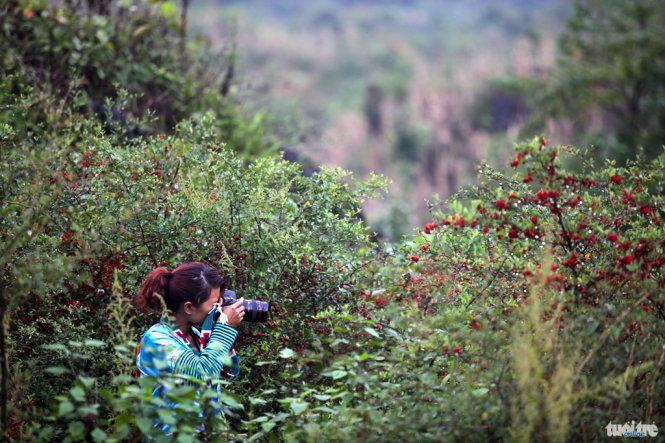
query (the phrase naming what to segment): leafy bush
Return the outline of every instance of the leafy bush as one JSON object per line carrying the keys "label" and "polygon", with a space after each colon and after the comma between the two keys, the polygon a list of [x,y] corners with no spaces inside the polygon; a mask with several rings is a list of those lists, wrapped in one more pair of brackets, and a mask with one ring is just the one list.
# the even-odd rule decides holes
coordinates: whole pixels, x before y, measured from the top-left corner
{"label": "leafy bush", "polygon": [[[0,7],[2,66],[3,76],[12,76],[11,88],[5,93],[16,94],[23,85],[38,85],[40,92],[63,99],[79,112],[95,116],[104,123],[107,131],[118,125],[128,129],[127,136],[172,132],[177,123],[195,114],[211,113],[214,117],[214,126],[230,147],[246,156],[253,157],[277,148],[279,140],[269,128],[272,124],[266,114],[252,111],[248,105],[241,103],[234,87],[235,55],[231,48],[219,54],[211,51],[210,43],[203,38],[189,39],[183,34],[182,24],[175,19],[175,5],[171,2],[162,2],[160,8],[144,2],[89,2],[75,7],[69,3],[55,4],[40,1],[12,0]],[[124,93],[130,99],[121,104],[115,103]],[[152,116],[139,122],[136,118],[145,115]]]}
{"label": "leafy bush", "polygon": [[[368,232],[358,216],[361,200],[374,194],[384,185],[379,176],[362,183],[347,179],[349,174],[337,168],[326,168],[306,178],[297,164],[270,158],[259,159],[247,165],[218,139],[213,116],[207,115],[181,123],[173,135],[126,139],[122,133],[103,134],[100,124],[73,115],[70,127],[42,141],[40,150],[28,141],[6,138],[5,163],[14,166],[3,170],[4,206],[3,225],[17,228],[2,236],[10,255],[2,256],[10,272],[5,283],[6,296],[10,297],[10,356],[16,375],[16,398],[39,409],[49,404],[54,389],[65,388],[71,376],[96,377],[105,386],[117,372],[118,360],[111,345],[100,347],[80,368],[68,370],[65,378],[29,377],[54,365],[62,366],[59,354],[43,353],[43,343],[84,343],[87,338],[120,344],[139,338],[139,332],[155,320],[133,313],[137,321],[124,326],[113,321],[108,308],[115,274],[126,304],[152,267],[173,266],[188,260],[207,260],[230,275],[230,286],[247,298],[269,300],[276,308],[272,323],[245,329],[238,344],[243,351],[243,388],[248,391],[280,381],[280,367],[268,364],[258,367],[255,362],[276,355],[285,344],[297,350],[305,347],[316,325],[307,320],[323,307],[345,302],[338,298],[337,287],[354,282],[358,272],[355,259],[358,249],[369,245]],[[38,218],[20,210],[29,201],[40,201]],[[56,266],[50,286],[42,285],[43,273]],[[24,283],[26,274],[40,285]],[[117,337],[120,328],[125,327],[125,337]]]}
{"label": "leafy bush", "polygon": [[[79,12],[57,5],[14,1],[2,6],[3,75],[0,81],[0,258],[3,272],[0,281],[1,421],[7,438],[18,440],[115,441],[150,437],[159,440],[423,440],[596,440],[609,421],[639,420],[649,423],[665,415],[663,367],[664,276],[663,177],[665,153],[649,161],[638,158],[622,168],[609,161],[600,168],[581,162],[585,154],[571,147],[549,147],[542,137],[517,146],[510,175],[483,166],[478,186],[461,191],[445,205],[432,204],[432,221],[401,243],[377,245],[359,215],[363,199],[376,197],[386,184],[379,176],[358,182],[338,168],[326,168],[306,177],[298,165],[268,156],[246,160],[267,147],[261,114],[249,121],[219,88],[219,78],[207,83],[208,52],[177,53],[178,35],[169,20],[146,6],[128,21],[124,5],[93,2]],[[134,348],[141,334],[155,319],[133,309],[131,298],[149,271],[156,266],[172,267],[186,260],[208,261],[229,276],[230,286],[245,297],[269,300],[276,309],[267,325],[242,325],[237,343],[243,374],[234,383],[165,379],[176,412],[151,396],[152,380],[134,378]],[[160,435],[152,426],[154,419],[177,424],[171,437]],[[208,414],[212,402],[221,402],[225,417]],[[217,399],[208,382],[224,384],[224,395]],[[92,117],[93,102],[102,100],[102,116]],[[404,144],[423,135],[407,129]],[[202,410],[206,428],[197,435]],[[579,172],[566,171],[563,164],[574,164]]]}
{"label": "leafy bush", "polygon": [[[609,165],[595,172],[570,174],[560,167],[560,152],[578,156],[576,149],[547,147],[542,139],[519,145],[512,165],[519,170],[510,177],[485,167],[479,187],[461,192],[446,210],[435,210],[433,222],[426,224],[421,232],[402,244],[388,248],[368,268],[364,285],[351,289],[358,305],[344,314],[321,312],[330,322],[331,330],[293,365],[295,375],[303,367],[323,364],[322,379],[283,400],[286,412],[264,416],[257,414],[251,422],[264,427],[257,435],[278,425],[288,440],[416,440],[420,441],[513,439],[560,441],[598,438],[609,421],[657,421],[664,409],[662,386],[663,265],[662,182],[664,155],[650,163],[637,161],[626,169]],[[584,438],[580,429],[594,429]]]}
{"label": "leafy bush", "polygon": [[[371,258],[332,247],[330,255],[363,266],[361,280],[336,279],[328,299],[320,292],[310,305],[296,295],[280,300],[277,318],[240,349],[245,362],[243,377],[229,387],[236,395],[223,399],[232,427],[223,421],[209,428],[211,438],[314,440],[419,440],[502,439],[563,441],[578,437],[580,428],[603,431],[607,422],[634,419],[650,423],[664,411],[662,373],[663,270],[662,177],[664,155],[649,163],[637,161],[625,169],[610,164],[596,172],[570,174],[560,167],[560,154],[579,155],[572,148],[548,148],[542,139],[517,146],[512,177],[484,168],[480,186],[463,191],[443,209],[433,210],[434,220],[403,244],[385,247]],[[257,212],[261,229],[211,216],[219,205],[212,192],[197,193],[207,173],[191,173],[188,191],[170,197],[169,213],[186,213],[179,199],[200,211],[196,225],[225,238],[242,228],[254,276],[234,275],[248,295],[256,288],[288,287],[288,282],[257,258],[272,245],[283,253],[295,245],[285,231],[268,229],[264,216],[272,204]],[[68,405],[91,382],[86,373],[60,402],[54,418],[70,437],[112,435],[119,437],[154,432],[147,425],[152,414],[162,414],[139,382],[116,377],[116,389],[104,391],[105,406],[116,420],[100,417],[86,423],[80,417],[91,404],[83,401],[75,414]],[[128,267],[115,274],[129,285],[152,265],[146,249],[125,256]],[[206,146],[204,133],[183,125],[182,148],[201,156],[195,146]],[[211,247],[204,238],[181,243],[174,256],[185,258]],[[319,237],[344,238],[357,229],[349,220],[351,230],[331,231],[338,223],[319,223]],[[246,189],[239,183],[229,184],[237,170],[224,165],[219,172],[229,171],[216,190],[261,189],[260,184]],[[281,165],[259,161],[246,175],[278,180],[265,165]],[[217,258],[219,267],[229,259],[240,272],[236,251],[221,255],[213,248],[206,253]],[[180,432],[190,438],[197,419],[183,411]],[[291,272],[302,271],[302,256],[291,254]],[[334,219],[334,212],[323,211],[307,220]],[[138,225],[125,232],[141,243]],[[152,252],[168,257],[168,243]],[[181,404],[187,410],[189,390],[184,390]],[[205,155],[218,156],[233,164],[223,151]],[[318,294],[316,289],[303,289],[302,296]],[[146,233],[148,239],[154,234],[154,222]],[[155,140],[156,148],[172,140]],[[154,183],[154,175],[137,184]],[[333,179],[324,187],[338,188]],[[161,243],[177,237],[164,235]]]}

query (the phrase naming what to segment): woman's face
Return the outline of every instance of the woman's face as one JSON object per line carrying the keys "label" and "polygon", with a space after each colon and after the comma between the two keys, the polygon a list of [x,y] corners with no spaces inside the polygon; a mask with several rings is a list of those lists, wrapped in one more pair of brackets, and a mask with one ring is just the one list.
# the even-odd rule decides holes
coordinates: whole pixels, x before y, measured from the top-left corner
{"label": "woman's face", "polygon": [[194,324],[198,324],[202,323],[210,312],[219,301],[220,303],[220,294],[221,292],[219,287],[212,289],[210,296],[207,300],[197,307],[190,305],[185,307],[188,314],[190,323]]}

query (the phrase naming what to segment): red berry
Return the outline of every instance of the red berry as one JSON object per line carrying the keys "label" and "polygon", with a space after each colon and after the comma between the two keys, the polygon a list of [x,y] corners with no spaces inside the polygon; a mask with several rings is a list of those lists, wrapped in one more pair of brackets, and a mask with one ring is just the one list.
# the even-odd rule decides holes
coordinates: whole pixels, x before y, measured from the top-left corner
{"label": "red berry", "polygon": [[537,216],[531,216],[530,219],[532,223],[532,224],[537,225],[538,220]]}
{"label": "red berry", "polygon": [[569,258],[569,259],[562,263],[563,265],[567,267],[572,268],[577,264],[577,257],[575,253],[573,253]]}
{"label": "red berry", "polygon": [[422,245],[420,249],[425,252],[429,250],[429,245],[425,244],[427,245]]}
{"label": "red berry", "polygon": [[429,234],[437,228],[438,228],[438,224],[434,222],[430,222],[425,224],[423,229],[426,234]]}
{"label": "red berry", "polygon": [[624,179],[620,176],[615,174],[611,176],[611,181],[617,185],[618,185],[622,184],[623,180]]}
{"label": "red berry", "polygon": [[508,204],[505,200],[501,199],[500,199],[495,202],[495,205],[497,209],[503,210],[508,208]]}
{"label": "red berry", "polygon": [[419,257],[414,255],[412,255],[411,257],[410,255],[410,260],[414,262],[415,263],[417,263],[419,261]]}
{"label": "red berry", "polygon": [[631,264],[633,260],[633,256],[631,254],[627,254],[626,256],[621,257],[621,259],[620,260],[622,264],[627,265]]}
{"label": "red berry", "polygon": [[542,189],[537,192],[537,197],[542,201],[546,200],[548,194],[546,190]]}
{"label": "red berry", "polygon": [[616,243],[614,242],[618,241],[619,236],[618,235],[616,232],[610,232],[607,237],[608,241],[612,242],[610,243]]}

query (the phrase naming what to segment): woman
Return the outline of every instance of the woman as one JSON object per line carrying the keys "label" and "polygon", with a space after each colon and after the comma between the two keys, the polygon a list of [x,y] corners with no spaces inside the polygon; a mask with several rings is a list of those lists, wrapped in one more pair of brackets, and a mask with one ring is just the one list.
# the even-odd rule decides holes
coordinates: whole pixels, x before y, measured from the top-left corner
{"label": "woman", "polygon": [[[136,301],[141,310],[163,309],[163,303],[169,312],[163,312],[160,322],[152,326],[143,336],[137,352],[137,365],[141,376],[151,376],[162,380],[168,377],[186,376],[201,380],[216,378],[222,373],[225,362],[231,364],[226,374],[234,377],[238,372],[238,360],[232,347],[237,335],[235,328],[243,320],[244,310],[242,297],[232,305],[221,308],[220,297],[226,287],[226,282],[216,269],[204,263],[190,262],[179,265],[172,272],[163,267],[152,270],[137,294]],[[164,383],[158,383],[153,391],[153,396],[159,396],[166,400]],[[162,425],[162,431],[170,433],[169,425]],[[167,401],[170,406],[175,405]]]}

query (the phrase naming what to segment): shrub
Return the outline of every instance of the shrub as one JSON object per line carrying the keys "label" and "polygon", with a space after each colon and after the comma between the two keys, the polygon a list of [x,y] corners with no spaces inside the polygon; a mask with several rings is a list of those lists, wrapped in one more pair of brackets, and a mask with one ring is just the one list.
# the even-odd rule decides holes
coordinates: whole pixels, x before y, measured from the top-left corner
{"label": "shrub", "polygon": [[293,365],[295,374],[300,366],[324,363],[320,381],[289,397],[290,410],[267,418],[257,415],[251,423],[279,425],[288,440],[479,440],[594,440],[604,435],[606,423],[632,420],[650,423],[663,415],[662,374],[663,270],[662,176],[664,155],[649,163],[637,160],[625,169],[609,163],[601,169],[572,174],[560,167],[560,153],[579,159],[579,152],[571,148],[548,148],[544,139],[537,139],[517,146],[512,166],[518,170],[510,176],[483,167],[479,186],[461,192],[443,209],[436,209],[422,231],[400,245],[389,247],[368,267],[364,284],[351,290],[358,304],[345,315],[324,312],[334,329]]}
{"label": "shrub", "polygon": [[[60,4],[37,1],[10,0],[0,7],[2,67],[3,75],[13,79],[2,94],[18,94],[17,88],[38,84],[38,92],[62,99],[78,112],[95,117],[103,122],[106,132],[117,126],[125,127],[128,138],[143,134],[170,133],[180,121],[194,115],[209,113],[214,116],[214,126],[224,140],[236,151],[247,157],[255,157],[267,151],[276,151],[281,139],[271,129],[271,119],[242,102],[232,86],[240,80],[234,77],[235,54],[231,49],[218,53],[213,52],[208,41],[202,38],[187,39],[181,26],[174,18],[175,6],[172,2],[162,2],[156,5],[140,1],[135,3],[89,1],[75,7],[67,2]],[[42,101],[37,101],[33,115],[41,110]],[[123,93],[132,99],[117,104]],[[152,117],[139,121],[135,118],[145,115]]]}
{"label": "shrub", "polygon": [[[138,340],[140,331],[156,320],[134,313],[120,318],[137,320],[124,325],[115,323],[108,310],[115,275],[126,304],[149,271],[156,266],[173,267],[186,260],[205,260],[229,275],[231,287],[245,297],[268,300],[276,307],[271,323],[243,328],[238,344],[243,351],[243,380],[238,387],[248,393],[267,384],[281,383],[281,368],[268,364],[257,366],[256,362],[278,354],[284,345],[299,351],[313,334],[311,317],[323,307],[344,303],[337,295],[340,284],[353,284],[358,274],[357,250],[370,246],[368,232],[358,216],[361,200],[375,194],[384,184],[378,176],[366,182],[349,181],[346,171],[326,167],[306,178],[297,164],[271,158],[259,159],[247,165],[219,140],[212,115],[182,122],[173,135],[125,139],[122,133],[103,134],[100,124],[73,115],[70,127],[44,140],[37,147],[24,140],[9,140],[4,161],[14,166],[3,175],[4,200],[10,209],[4,212],[3,225],[18,227],[4,236],[3,244],[11,246],[17,231],[21,233],[19,248],[2,257],[10,271],[5,287],[10,295],[10,360],[16,373],[16,398],[42,410],[50,401],[54,390],[63,389],[74,376],[95,377],[101,386],[107,386],[120,369],[112,344]],[[95,349],[95,355],[59,377],[29,377],[53,365],[62,366],[61,354],[45,353],[41,346],[46,343],[84,343],[89,337],[107,344]],[[28,201],[39,201],[40,218],[31,218],[18,209]],[[24,274],[53,282],[50,286],[19,286]],[[132,335],[116,340],[119,326]],[[54,266],[62,267],[47,277],[41,274]],[[14,292],[25,287],[25,295]]]}

